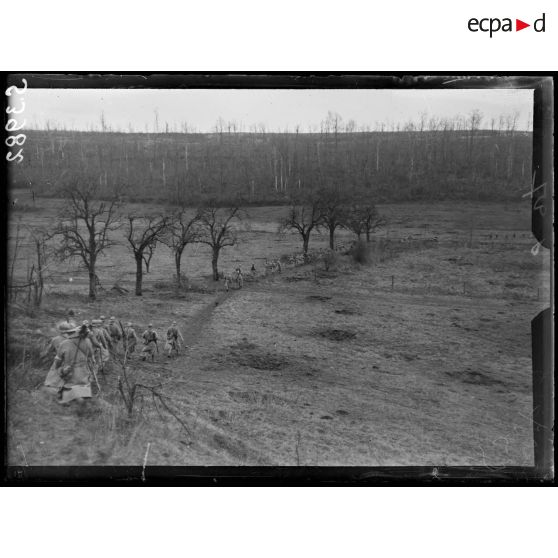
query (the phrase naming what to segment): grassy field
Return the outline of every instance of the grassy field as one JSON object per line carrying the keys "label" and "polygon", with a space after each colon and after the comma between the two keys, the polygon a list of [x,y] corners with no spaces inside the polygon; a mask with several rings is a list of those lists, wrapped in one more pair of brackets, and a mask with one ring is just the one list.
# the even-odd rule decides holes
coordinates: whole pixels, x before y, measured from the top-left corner
{"label": "grassy field", "polygon": [[[282,208],[253,208],[240,234],[240,245],[223,252],[221,268],[228,272],[240,265],[246,272],[254,262],[257,276],[248,277],[243,289],[225,292],[222,284],[210,281],[210,256],[202,247],[188,247],[182,266],[191,286],[178,292],[173,286],[173,262],[164,246],[155,255],[142,299],[133,296],[134,260],[124,245],[113,248],[100,260],[98,273],[105,289],[94,303],[88,301],[86,276],[74,266],[60,266],[53,277],[42,309],[29,310],[19,303],[9,305],[8,432],[9,464],[50,465],[142,465],[149,443],[149,465],[533,465],[530,320],[549,303],[549,253],[531,254],[530,207],[528,202],[507,205],[459,203],[385,205],[380,208],[389,225],[375,237],[373,264],[360,266],[342,254],[327,273],[322,265],[284,266],[282,274],[263,274],[263,260],[301,251],[297,236],[276,234]],[[115,386],[120,371],[116,365],[100,380],[102,390],[86,411],[59,407],[39,389],[48,370],[37,362],[37,347],[71,306],[83,320],[103,313],[132,321],[140,333],[150,320],[161,334],[176,318],[189,348],[170,362],[159,356],[154,364],[132,359],[128,373],[138,382],[159,387],[172,411],[184,424],[146,395],[128,417]],[[52,222],[60,201],[38,199],[35,208],[10,213],[10,246],[18,218],[27,223]],[[131,292],[122,296],[109,289],[116,280]],[[311,238],[311,248],[326,247],[326,235]],[[25,275],[25,251],[16,266],[16,276]],[[350,234],[340,233],[339,242],[350,241]]]}

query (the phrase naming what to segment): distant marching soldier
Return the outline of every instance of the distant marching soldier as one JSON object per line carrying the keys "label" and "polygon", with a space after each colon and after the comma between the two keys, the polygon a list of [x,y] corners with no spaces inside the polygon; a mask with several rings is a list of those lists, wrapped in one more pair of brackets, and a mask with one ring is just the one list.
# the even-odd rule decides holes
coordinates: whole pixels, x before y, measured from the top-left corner
{"label": "distant marching soldier", "polygon": [[184,345],[184,339],[180,331],[178,330],[176,321],[173,321],[171,327],[168,328],[166,335],[167,340],[165,346],[165,350],[167,353],[167,357],[170,358],[173,350],[178,354],[180,346],[180,340]]}
{"label": "distant marching soldier", "polygon": [[110,339],[106,331],[102,326],[102,323],[100,319],[93,319],[92,322],[92,331],[101,347],[98,350],[98,358],[99,366],[100,370],[104,373],[104,368],[109,359],[109,345]]}
{"label": "distant marching soldier", "polygon": [[107,347],[109,350],[112,349],[112,340],[109,332],[108,327],[105,322],[106,321],[106,317],[102,314],[99,318],[101,322],[101,329],[103,330],[105,339],[107,343]]}
{"label": "distant marching soldier", "polygon": [[92,346],[93,350],[93,365],[98,369],[102,368],[102,355],[101,353],[102,345],[97,335],[93,330],[89,321],[85,319],[82,323],[82,333],[90,342]]}
{"label": "distant marching soldier", "polygon": [[237,272],[236,276],[236,280],[238,288],[241,289],[243,285],[243,277],[242,272],[240,268],[237,268],[236,272]]}
{"label": "distant marching soldier", "polygon": [[124,346],[124,350],[127,350],[128,356],[135,352],[136,345],[138,341],[137,335],[133,327],[131,322],[127,322],[126,326],[124,330],[124,336],[123,340]]}
{"label": "distant marching soldier", "polygon": [[112,345],[112,341],[109,333],[104,323],[105,318],[102,316],[92,322],[93,323],[98,322],[95,326],[96,331],[98,336],[103,341],[102,345],[103,344],[107,351],[107,360],[108,358],[108,352]]}
{"label": "distant marching soldier", "polygon": [[116,321],[116,319],[113,315],[109,320],[108,331],[110,335],[112,344],[113,351],[115,354],[118,350],[118,345],[122,337],[122,333],[120,328]]}
{"label": "distant marching soldier", "polygon": [[152,363],[154,361],[154,357],[156,349],[158,353],[158,347],[157,343],[158,339],[157,333],[153,329],[153,325],[148,323],[148,328],[142,335],[144,346],[141,352],[142,360],[145,361],[148,356],[151,356]]}
{"label": "distant marching soldier", "polygon": [[224,287],[226,292],[229,292],[229,285],[230,279],[229,281],[229,276],[226,274],[224,277]]}

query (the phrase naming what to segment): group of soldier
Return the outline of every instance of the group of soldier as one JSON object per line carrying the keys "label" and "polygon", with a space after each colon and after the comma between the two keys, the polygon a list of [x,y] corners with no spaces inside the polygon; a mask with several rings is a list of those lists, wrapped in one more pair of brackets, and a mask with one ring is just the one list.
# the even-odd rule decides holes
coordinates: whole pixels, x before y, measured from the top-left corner
{"label": "group of soldier", "polygon": [[[58,335],[52,338],[45,351],[45,355],[54,354],[54,359],[45,381],[45,389],[57,394],[59,403],[67,404],[74,399],[80,401],[91,396],[91,381],[94,380],[99,387],[97,372],[105,373],[106,366],[110,359],[130,359],[136,352],[136,348],[140,340],[131,322],[127,322],[125,327],[112,316],[107,322],[104,315],[90,321],[84,320],[81,325],[76,324],[74,312],[70,310],[65,320],[57,324]],[[143,361],[149,359],[153,362],[159,350],[159,336],[150,322],[141,336],[143,346],[139,354]],[[163,350],[168,359],[179,352],[184,339],[175,322],[166,331],[166,340]]]}
{"label": "group of soldier", "polygon": [[[242,289],[244,281],[244,277],[240,268],[236,268],[236,269],[233,275],[228,274],[224,274],[224,287],[226,292],[228,292],[231,284],[236,283],[238,289]],[[253,272],[255,272],[255,268],[253,264],[252,266]]]}
{"label": "group of soldier", "polygon": [[[236,289],[242,289],[244,282],[244,275],[240,267],[237,267],[233,273],[223,273],[222,276],[224,283],[224,290],[228,292],[233,284],[236,284]],[[281,262],[278,260],[268,260],[266,257],[265,264],[265,274],[277,272],[281,274],[282,270]],[[257,274],[256,266],[252,264],[248,277],[253,280]]]}

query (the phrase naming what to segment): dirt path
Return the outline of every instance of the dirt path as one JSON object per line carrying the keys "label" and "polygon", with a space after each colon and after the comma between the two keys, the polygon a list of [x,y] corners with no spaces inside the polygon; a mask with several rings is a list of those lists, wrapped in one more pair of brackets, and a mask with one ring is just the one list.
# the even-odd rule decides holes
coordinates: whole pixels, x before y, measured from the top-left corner
{"label": "dirt path", "polygon": [[230,290],[232,291],[219,293],[214,299],[192,317],[188,321],[188,325],[184,327],[182,332],[187,346],[192,347],[196,344],[204,330],[205,326],[209,323],[214,312],[217,307],[236,294],[239,290]]}

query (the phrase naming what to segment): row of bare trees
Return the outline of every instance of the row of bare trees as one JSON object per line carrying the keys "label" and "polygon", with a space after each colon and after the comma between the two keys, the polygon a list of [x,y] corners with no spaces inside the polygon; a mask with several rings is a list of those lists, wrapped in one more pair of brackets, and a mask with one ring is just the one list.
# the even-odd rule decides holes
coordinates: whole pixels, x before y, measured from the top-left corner
{"label": "row of bare trees", "polygon": [[289,230],[296,231],[301,237],[304,255],[307,255],[311,233],[315,230],[324,229],[328,231],[329,237],[329,246],[332,251],[335,247],[335,232],[339,229],[351,230],[360,240],[363,234],[369,242],[371,238],[371,234],[385,223],[384,219],[380,216],[370,192],[366,191],[348,194],[339,188],[331,187],[325,187],[309,193],[292,197],[288,214],[281,225],[280,230]]}
{"label": "row of bare trees", "polygon": [[[214,198],[204,198],[193,209],[182,205],[175,209],[168,209],[149,215],[141,215],[136,212],[125,212],[123,202],[116,197],[109,201],[97,199],[98,188],[96,182],[79,178],[63,189],[64,203],[60,211],[59,220],[52,229],[33,229],[30,233],[36,252],[36,261],[28,275],[26,286],[35,288],[36,304],[40,304],[43,290],[45,269],[55,261],[77,260],[88,273],[90,299],[96,299],[98,286],[97,265],[99,257],[115,244],[124,244],[132,254],[136,268],[135,294],[141,297],[144,269],[148,272],[153,253],[160,244],[165,245],[172,251],[178,288],[182,281],[182,257],[186,247],[193,243],[206,244],[210,249],[213,280],[219,280],[218,260],[223,249],[236,245],[238,224],[246,215],[240,197],[233,203],[222,205]],[[350,196],[339,187],[323,187],[292,196],[286,218],[280,223],[280,231],[296,231],[301,236],[303,253],[307,255],[311,233],[320,229],[328,231],[330,248],[334,249],[335,232],[341,228],[354,232],[359,239],[364,235],[368,241],[372,232],[383,224],[369,191],[362,191],[356,196]],[[121,228],[124,232],[123,238],[114,234]],[[20,232],[18,227],[16,237],[16,253]],[[12,285],[15,259],[12,263]]]}
{"label": "row of bare trees", "polygon": [[242,212],[240,200],[227,206],[220,206],[213,197],[203,200],[195,211],[183,206],[173,211],[169,210],[156,214],[146,216],[135,213],[123,213],[123,204],[118,198],[108,201],[96,200],[97,186],[91,182],[86,184],[74,182],[63,190],[65,202],[60,213],[60,219],[49,237],[61,239],[56,252],[61,260],[77,259],[88,272],[89,280],[89,298],[96,299],[98,279],[96,272],[97,259],[110,247],[120,242],[113,233],[119,229],[124,229],[125,242],[133,256],[136,266],[135,294],[141,297],[144,267],[148,272],[151,259],[157,246],[162,243],[172,249],[178,285],[180,285],[182,255],[187,245],[194,242],[206,244],[211,248],[213,277],[217,281],[219,277],[218,261],[221,250],[236,243],[237,239],[234,224],[241,218]]}

